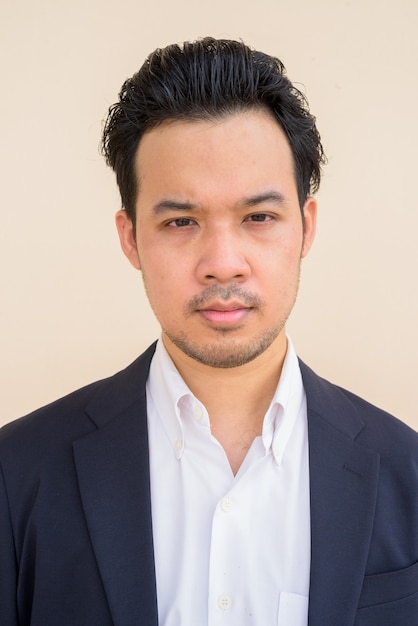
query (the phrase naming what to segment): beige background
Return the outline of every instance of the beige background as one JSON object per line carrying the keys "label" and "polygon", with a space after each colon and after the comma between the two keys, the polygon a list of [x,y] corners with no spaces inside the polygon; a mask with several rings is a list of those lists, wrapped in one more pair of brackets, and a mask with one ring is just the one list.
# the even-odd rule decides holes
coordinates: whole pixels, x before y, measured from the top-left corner
{"label": "beige background", "polygon": [[101,122],[126,76],[133,74],[154,47],[207,35],[239,38],[283,59],[292,80],[303,85],[317,119],[329,160],[319,197],[320,219],[316,244],[304,264],[300,297],[289,328],[299,354],[320,374],[364,396],[418,428],[416,396],[418,213],[416,197],[418,129],[417,35],[418,5],[414,0],[322,0],[194,1],[84,0],[0,0],[1,125],[0,332],[1,371],[0,422],[7,422],[84,384],[112,373],[130,362],[159,332],[143,293],[139,275],[127,263],[120,251],[112,218],[120,203],[112,172],[106,169],[98,150]]}

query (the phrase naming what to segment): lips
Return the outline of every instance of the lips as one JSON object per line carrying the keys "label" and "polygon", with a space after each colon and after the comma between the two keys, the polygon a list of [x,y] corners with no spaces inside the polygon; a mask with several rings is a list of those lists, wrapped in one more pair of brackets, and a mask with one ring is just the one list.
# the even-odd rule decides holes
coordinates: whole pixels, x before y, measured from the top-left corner
{"label": "lips", "polygon": [[244,304],[236,302],[225,303],[215,302],[205,306],[204,308],[198,310],[198,313],[207,321],[217,325],[231,326],[242,323],[242,322],[249,314],[252,309],[252,307],[245,306]]}

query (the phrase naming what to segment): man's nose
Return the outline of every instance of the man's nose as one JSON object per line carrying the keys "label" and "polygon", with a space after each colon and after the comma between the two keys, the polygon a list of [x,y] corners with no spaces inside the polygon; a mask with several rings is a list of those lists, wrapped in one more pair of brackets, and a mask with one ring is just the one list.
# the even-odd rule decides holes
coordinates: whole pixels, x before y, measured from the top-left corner
{"label": "man's nose", "polygon": [[222,284],[228,284],[232,282],[242,282],[246,281],[250,273],[250,267],[247,256],[248,252],[245,249],[245,244],[242,237],[239,232],[226,228],[220,227],[205,235],[203,239],[199,243],[199,261],[197,265],[197,272],[199,280],[205,284],[215,282]]}

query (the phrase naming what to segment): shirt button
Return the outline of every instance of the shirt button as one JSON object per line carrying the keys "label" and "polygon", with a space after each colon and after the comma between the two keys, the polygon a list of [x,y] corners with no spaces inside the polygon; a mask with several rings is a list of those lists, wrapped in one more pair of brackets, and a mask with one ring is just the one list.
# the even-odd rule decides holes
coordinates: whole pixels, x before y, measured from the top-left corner
{"label": "shirt button", "polygon": [[179,440],[176,440],[174,445],[176,452],[180,452],[182,448],[182,440],[178,439]]}
{"label": "shirt button", "polygon": [[225,611],[231,608],[232,604],[232,600],[230,596],[229,596],[225,594],[218,597],[218,607],[221,609]]}
{"label": "shirt button", "polygon": [[201,420],[203,415],[203,411],[201,407],[202,406],[196,405],[193,408],[193,414],[196,420]]}
{"label": "shirt button", "polygon": [[221,510],[224,512],[230,512],[232,509],[232,500],[230,497],[226,497],[222,499],[220,503]]}

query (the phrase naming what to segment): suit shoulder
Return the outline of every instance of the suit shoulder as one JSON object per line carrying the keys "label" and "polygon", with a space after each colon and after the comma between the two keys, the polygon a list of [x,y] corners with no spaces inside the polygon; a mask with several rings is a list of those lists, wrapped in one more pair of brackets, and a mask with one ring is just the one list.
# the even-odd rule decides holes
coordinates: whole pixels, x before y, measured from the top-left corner
{"label": "suit shoulder", "polygon": [[99,402],[107,409],[112,400],[116,403],[123,403],[124,397],[130,397],[133,389],[140,387],[138,380],[142,371],[147,371],[153,351],[153,346],[126,368],[109,377],[93,382],[58,399],[26,415],[7,424],[0,429],[0,458],[6,450],[16,450],[24,448],[44,447],[49,443],[70,440],[96,429],[96,427],[85,408],[95,402]]}
{"label": "suit shoulder", "polygon": [[365,426],[364,432],[360,432],[360,437],[364,437],[371,436],[374,443],[385,442],[392,448],[394,442],[401,443],[408,447],[412,447],[418,454],[418,433],[412,428],[400,419],[386,411],[372,404],[363,398],[343,388],[335,386],[356,409],[360,417],[364,420]]}
{"label": "suit shoulder", "polygon": [[101,386],[106,385],[107,378],[89,384],[41,407],[7,424],[0,429],[0,445],[5,442],[24,436],[32,437],[44,429],[48,429],[55,426],[61,425],[68,419],[76,415],[94,395]]}
{"label": "suit shoulder", "polygon": [[345,433],[362,445],[366,446],[382,454],[391,455],[395,454],[408,455],[418,463],[418,433],[409,426],[396,417],[343,387],[334,384],[319,376],[301,362],[300,365],[309,404],[314,411],[319,414],[333,426]]}

